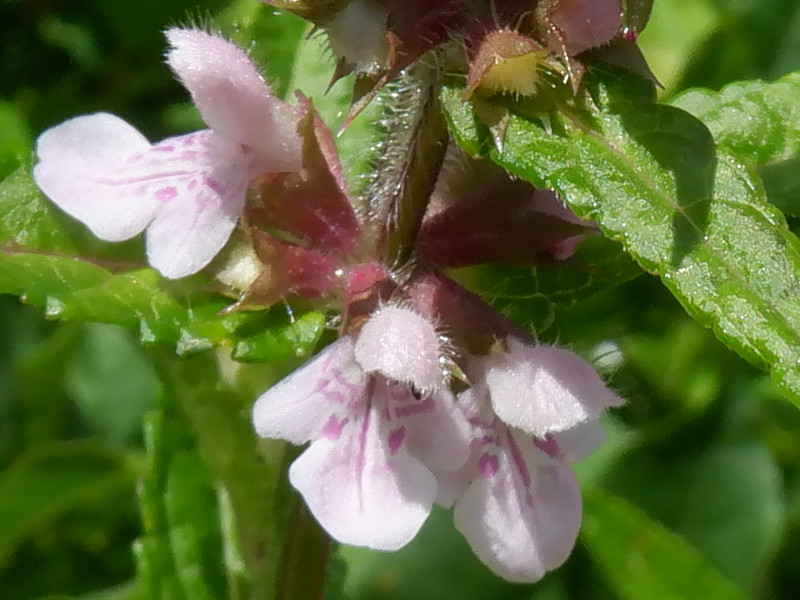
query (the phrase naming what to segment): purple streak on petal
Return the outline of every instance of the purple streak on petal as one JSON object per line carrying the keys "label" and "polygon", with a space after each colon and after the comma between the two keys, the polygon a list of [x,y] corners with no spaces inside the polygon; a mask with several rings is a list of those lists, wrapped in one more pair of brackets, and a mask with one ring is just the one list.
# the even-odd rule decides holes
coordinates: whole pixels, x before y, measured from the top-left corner
{"label": "purple streak on petal", "polygon": [[406,445],[410,452],[416,456],[435,474],[455,471],[463,467],[470,455],[470,444],[472,440],[472,431],[460,409],[456,407],[453,395],[448,391],[440,391],[410,405],[406,405],[396,412],[396,418],[405,425],[407,432]]}
{"label": "purple streak on petal", "polygon": [[548,434],[544,439],[533,437],[533,443],[537,448],[551,457],[555,457],[559,455],[559,447],[557,442],[551,434]]}
{"label": "purple streak on petal", "polygon": [[533,498],[531,494],[532,479],[528,466],[522,453],[514,438],[509,431],[506,431],[506,441],[508,445],[508,449],[513,462],[513,465],[520,479],[525,491],[524,499],[529,506],[533,506]]}
{"label": "purple streak on petal", "polygon": [[[464,534],[477,556],[498,575],[515,582],[533,582],[564,562],[573,547],[580,524],[581,502],[577,481],[566,460],[549,458],[530,442],[530,437],[499,424],[504,442],[491,453],[498,458],[498,470],[492,477],[485,477],[478,459],[473,467],[476,475],[455,504],[454,519],[457,529]],[[491,468],[486,460],[485,468]],[[522,471],[527,477],[520,477]]]}
{"label": "purple streak on petal", "polygon": [[[166,277],[177,278],[194,273],[206,266],[226,243],[240,216],[244,206],[246,189],[254,174],[253,163],[241,154],[239,146],[208,130],[191,134],[193,153],[186,151],[158,155],[154,153],[139,165],[140,172],[149,167],[157,170],[146,175],[144,183],[152,184],[146,191],[155,198],[155,192],[165,184],[153,185],[154,179],[163,179],[178,190],[178,195],[169,203],[161,203],[153,221],[147,229],[146,245],[149,262]],[[217,185],[196,185],[190,190],[191,181],[199,180],[205,183],[213,182]],[[182,141],[173,139],[160,143],[169,145]]]}
{"label": "purple streak on petal", "polygon": [[133,177],[123,178],[114,178],[110,177],[98,179],[98,183],[110,186],[126,186],[137,183],[149,183],[166,179],[181,178],[194,175],[196,171],[186,170],[181,171],[168,171]]}
{"label": "purple streak on petal", "polygon": [[436,481],[429,471],[415,458],[403,449],[391,456],[385,437],[386,431],[377,418],[371,418],[365,435],[356,427],[347,427],[339,440],[332,441],[324,438],[315,441],[289,468],[289,481],[302,494],[312,513],[333,538],[342,543],[382,550],[397,550],[413,538],[429,513],[436,496]]}
{"label": "purple streak on petal", "polygon": [[478,470],[481,476],[488,479],[494,477],[497,473],[499,469],[499,460],[497,456],[487,453],[483,453],[480,457],[478,463]]}
{"label": "purple streak on petal", "polygon": [[[363,374],[352,359],[352,339],[344,336],[326,348],[309,362],[270,388],[258,398],[253,408],[253,421],[257,432],[261,437],[281,438],[297,444],[325,437],[323,430],[326,423],[334,413],[353,422],[360,416],[349,410],[351,406],[360,404],[364,389],[356,383],[363,382]],[[350,400],[334,397],[329,387],[336,384],[330,373],[343,373],[349,376],[354,394]]]}
{"label": "purple streak on petal", "polygon": [[487,445],[498,445],[499,441],[496,435],[486,435],[475,439],[475,443],[480,446]]}
{"label": "purple streak on petal", "polygon": [[406,431],[405,427],[401,427],[391,431],[389,435],[388,442],[390,451],[392,455],[396,454],[400,449],[403,445],[404,439],[405,441]]}

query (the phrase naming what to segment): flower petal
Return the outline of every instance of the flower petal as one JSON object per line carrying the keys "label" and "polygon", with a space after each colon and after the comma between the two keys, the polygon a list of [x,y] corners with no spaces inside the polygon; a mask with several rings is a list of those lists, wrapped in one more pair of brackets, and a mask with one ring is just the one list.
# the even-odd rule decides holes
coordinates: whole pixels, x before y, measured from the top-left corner
{"label": "flower petal", "polygon": [[577,462],[590,455],[604,443],[606,436],[603,426],[598,420],[592,420],[580,424],[573,428],[564,431],[551,434],[557,445],[561,456],[570,462]]}
{"label": "flower petal", "polygon": [[248,183],[253,175],[253,159],[240,145],[226,140],[209,129],[179,137],[167,139],[153,147],[146,158],[155,163],[154,155],[158,153],[159,164],[164,172],[160,174],[158,188],[153,193],[161,203],[155,217],[147,232],[147,252],[149,262],[166,277],[179,278],[196,272],[208,264],[226,243],[243,210]]}
{"label": "flower petal", "polygon": [[361,402],[364,391],[364,374],[353,359],[353,343],[351,337],[343,337],[326,348],[312,360],[273,386],[258,398],[253,408],[253,420],[256,431],[261,437],[285,439],[296,444],[323,437],[336,438],[330,428],[337,423],[342,425],[354,406]]}
{"label": "flower petal", "polygon": [[46,131],[38,138],[36,151],[40,162],[34,167],[33,176],[38,186],[60,208],[83,223],[99,238],[108,241],[118,241],[131,238],[141,232],[152,219],[158,205],[157,200],[139,185],[126,185],[123,180],[130,179],[139,182],[153,175],[148,168],[130,163],[129,157],[149,152],[150,144],[141,133],[122,119],[106,112],[73,118]]}
{"label": "flower petal", "polygon": [[504,444],[497,446],[486,446],[478,461],[478,474],[456,503],[454,511],[455,526],[466,538],[476,555],[495,573],[508,580],[518,582],[534,582],[565,561],[574,546],[581,520],[581,498],[575,475],[566,463],[552,459],[535,447],[530,437],[513,434],[505,427]]}
{"label": "flower petal", "polygon": [[372,315],[362,328],[355,346],[355,358],[366,372],[376,371],[391,379],[411,384],[421,391],[440,389],[444,383],[442,368],[439,362],[441,351],[439,339],[434,324],[409,308],[386,304]]}
{"label": "flower petal", "polygon": [[622,400],[607,388],[592,366],[574,353],[558,347],[529,345],[513,338],[508,338],[508,353],[489,358],[485,378],[495,412],[506,423],[543,439],[548,433],[564,431],[590,419],[595,419],[609,407],[621,405]]}
{"label": "flower petal", "polygon": [[165,33],[171,48],[167,55],[167,62],[191,95],[205,122],[219,134],[253,149],[257,154],[262,172],[298,171],[301,167],[301,141],[296,130],[298,115],[290,105],[271,94],[263,78],[245,52],[229,41],[201,30],[172,28]]}
{"label": "flower petal", "polygon": [[323,439],[314,442],[290,467],[289,475],[292,485],[301,493],[314,516],[332,537],[342,543],[388,551],[397,550],[413,539],[430,512],[437,490],[436,482],[432,474],[415,458],[392,442],[392,433],[382,426],[379,410],[372,406],[365,412],[357,427],[347,428],[348,434],[335,441]]}
{"label": "flower petal", "polygon": [[472,438],[470,427],[462,412],[455,407],[455,399],[449,391],[443,391],[417,401],[416,404],[422,409],[409,414],[403,418],[407,432],[406,442],[410,451],[436,474],[456,471],[464,466],[469,456],[470,443]]}

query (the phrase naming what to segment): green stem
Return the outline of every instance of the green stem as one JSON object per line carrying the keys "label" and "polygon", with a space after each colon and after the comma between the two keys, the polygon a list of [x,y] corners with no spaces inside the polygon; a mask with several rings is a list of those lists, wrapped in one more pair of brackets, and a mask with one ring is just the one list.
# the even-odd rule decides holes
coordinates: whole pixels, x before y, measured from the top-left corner
{"label": "green stem", "polygon": [[438,98],[439,81],[436,71],[422,61],[404,72],[388,96],[387,116],[384,120],[386,136],[381,145],[381,154],[374,170],[374,178],[367,192],[366,238],[375,246],[373,255],[382,258],[386,264],[397,265],[405,263],[412,255],[417,235],[446,153],[448,133]]}
{"label": "green stem", "polygon": [[282,600],[323,600],[323,590],[331,548],[331,540],[319,526],[300,499],[296,499],[282,560],[283,572],[278,588],[277,599]]}
{"label": "green stem", "polygon": [[223,383],[214,355],[208,353],[189,359],[180,359],[164,351],[160,357],[161,374],[170,394],[179,404],[192,426],[201,454],[222,490],[229,513],[226,538],[238,547],[226,550],[228,556],[240,557],[244,570],[233,572],[229,563],[230,597],[257,600],[276,597],[277,583],[283,571],[282,562],[284,537],[291,514],[282,489],[287,486],[284,466],[285,444],[281,442],[269,442],[267,453],[261,449],[250,420],[250,407],[254,398],[245,398]]}

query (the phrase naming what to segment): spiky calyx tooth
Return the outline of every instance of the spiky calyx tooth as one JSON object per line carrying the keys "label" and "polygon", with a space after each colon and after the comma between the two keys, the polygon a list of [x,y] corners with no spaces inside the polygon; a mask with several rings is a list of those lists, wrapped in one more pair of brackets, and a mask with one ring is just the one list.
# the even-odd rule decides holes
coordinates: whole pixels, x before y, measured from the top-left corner
{"label": "spiky calyx tooth", "polygon": [[484,95],[491,95],[499,93],[510,93],[526,96],[534,95],[539,81],[539,72],[542,62],[549,52],[533,39],[512,30],[500,29],[486,34],[470,64],[464,98],[468,99],[475,91]]}

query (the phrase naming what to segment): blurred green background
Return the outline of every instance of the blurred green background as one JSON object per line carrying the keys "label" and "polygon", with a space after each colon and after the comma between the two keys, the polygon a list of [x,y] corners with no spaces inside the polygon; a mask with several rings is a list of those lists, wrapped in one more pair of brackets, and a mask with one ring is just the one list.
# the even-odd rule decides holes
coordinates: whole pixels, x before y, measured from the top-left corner
{"label": "blurred green background", "polygon": [[[590,509],[578,548],[565,566],[535,586],[510,585],[495,578],[477,561],[452,527],[449,512],[438,509],[415,542],[394,555],[342,547],[336,553],[329,598],[483,600],[499,598],[535,600],[629,598],[642,600],[667,598],[658,580],[687,565],[667,552],[657,568],[632,591],[615,580],[637,565],[622,564],[623,551],[656,522],[682,537],[745,597],[794,600],[800,591],[800,416],[762,373],[747,365],[691,320],[656,279],[644,275],[551,315],[540,337],[571,346],[591,358],[629,404],[607,419],[609,444],[578,466]],[[5,600],[47,598],[138,599],[132,544],[141,531],[134,486],[144,460],[141,420],[164,391],[150,356],[127,331],[106,325],[51,322],[13,297],[0,295],[0,596]],[[29,159],[36,133],[73,115],[109,110],[136,124],[152,140],[199,127],[199,117],[162,62],[164,43],[160,32],[169,24],[211,24],[251,47],[277,92],[285,95],[297,87],[318,96],[327,84],[333,61],[315,40],[298,53],[291,42],[302,37],[306,26],[295,17],[280,15],[257,1],[144,0],[140,2],[4,0],[0,5],[0,179]],[[753,78],[774,79],[800,67],[800,4],[795,0],[656,0],[652,21],[640,41],[667,98],[693,85],[718,89],[730,81]],[[592,516],[605,490],[637,509],[617,528],[597,525]],[[325,103],[345,106],[344,86],[338,85]]]}

